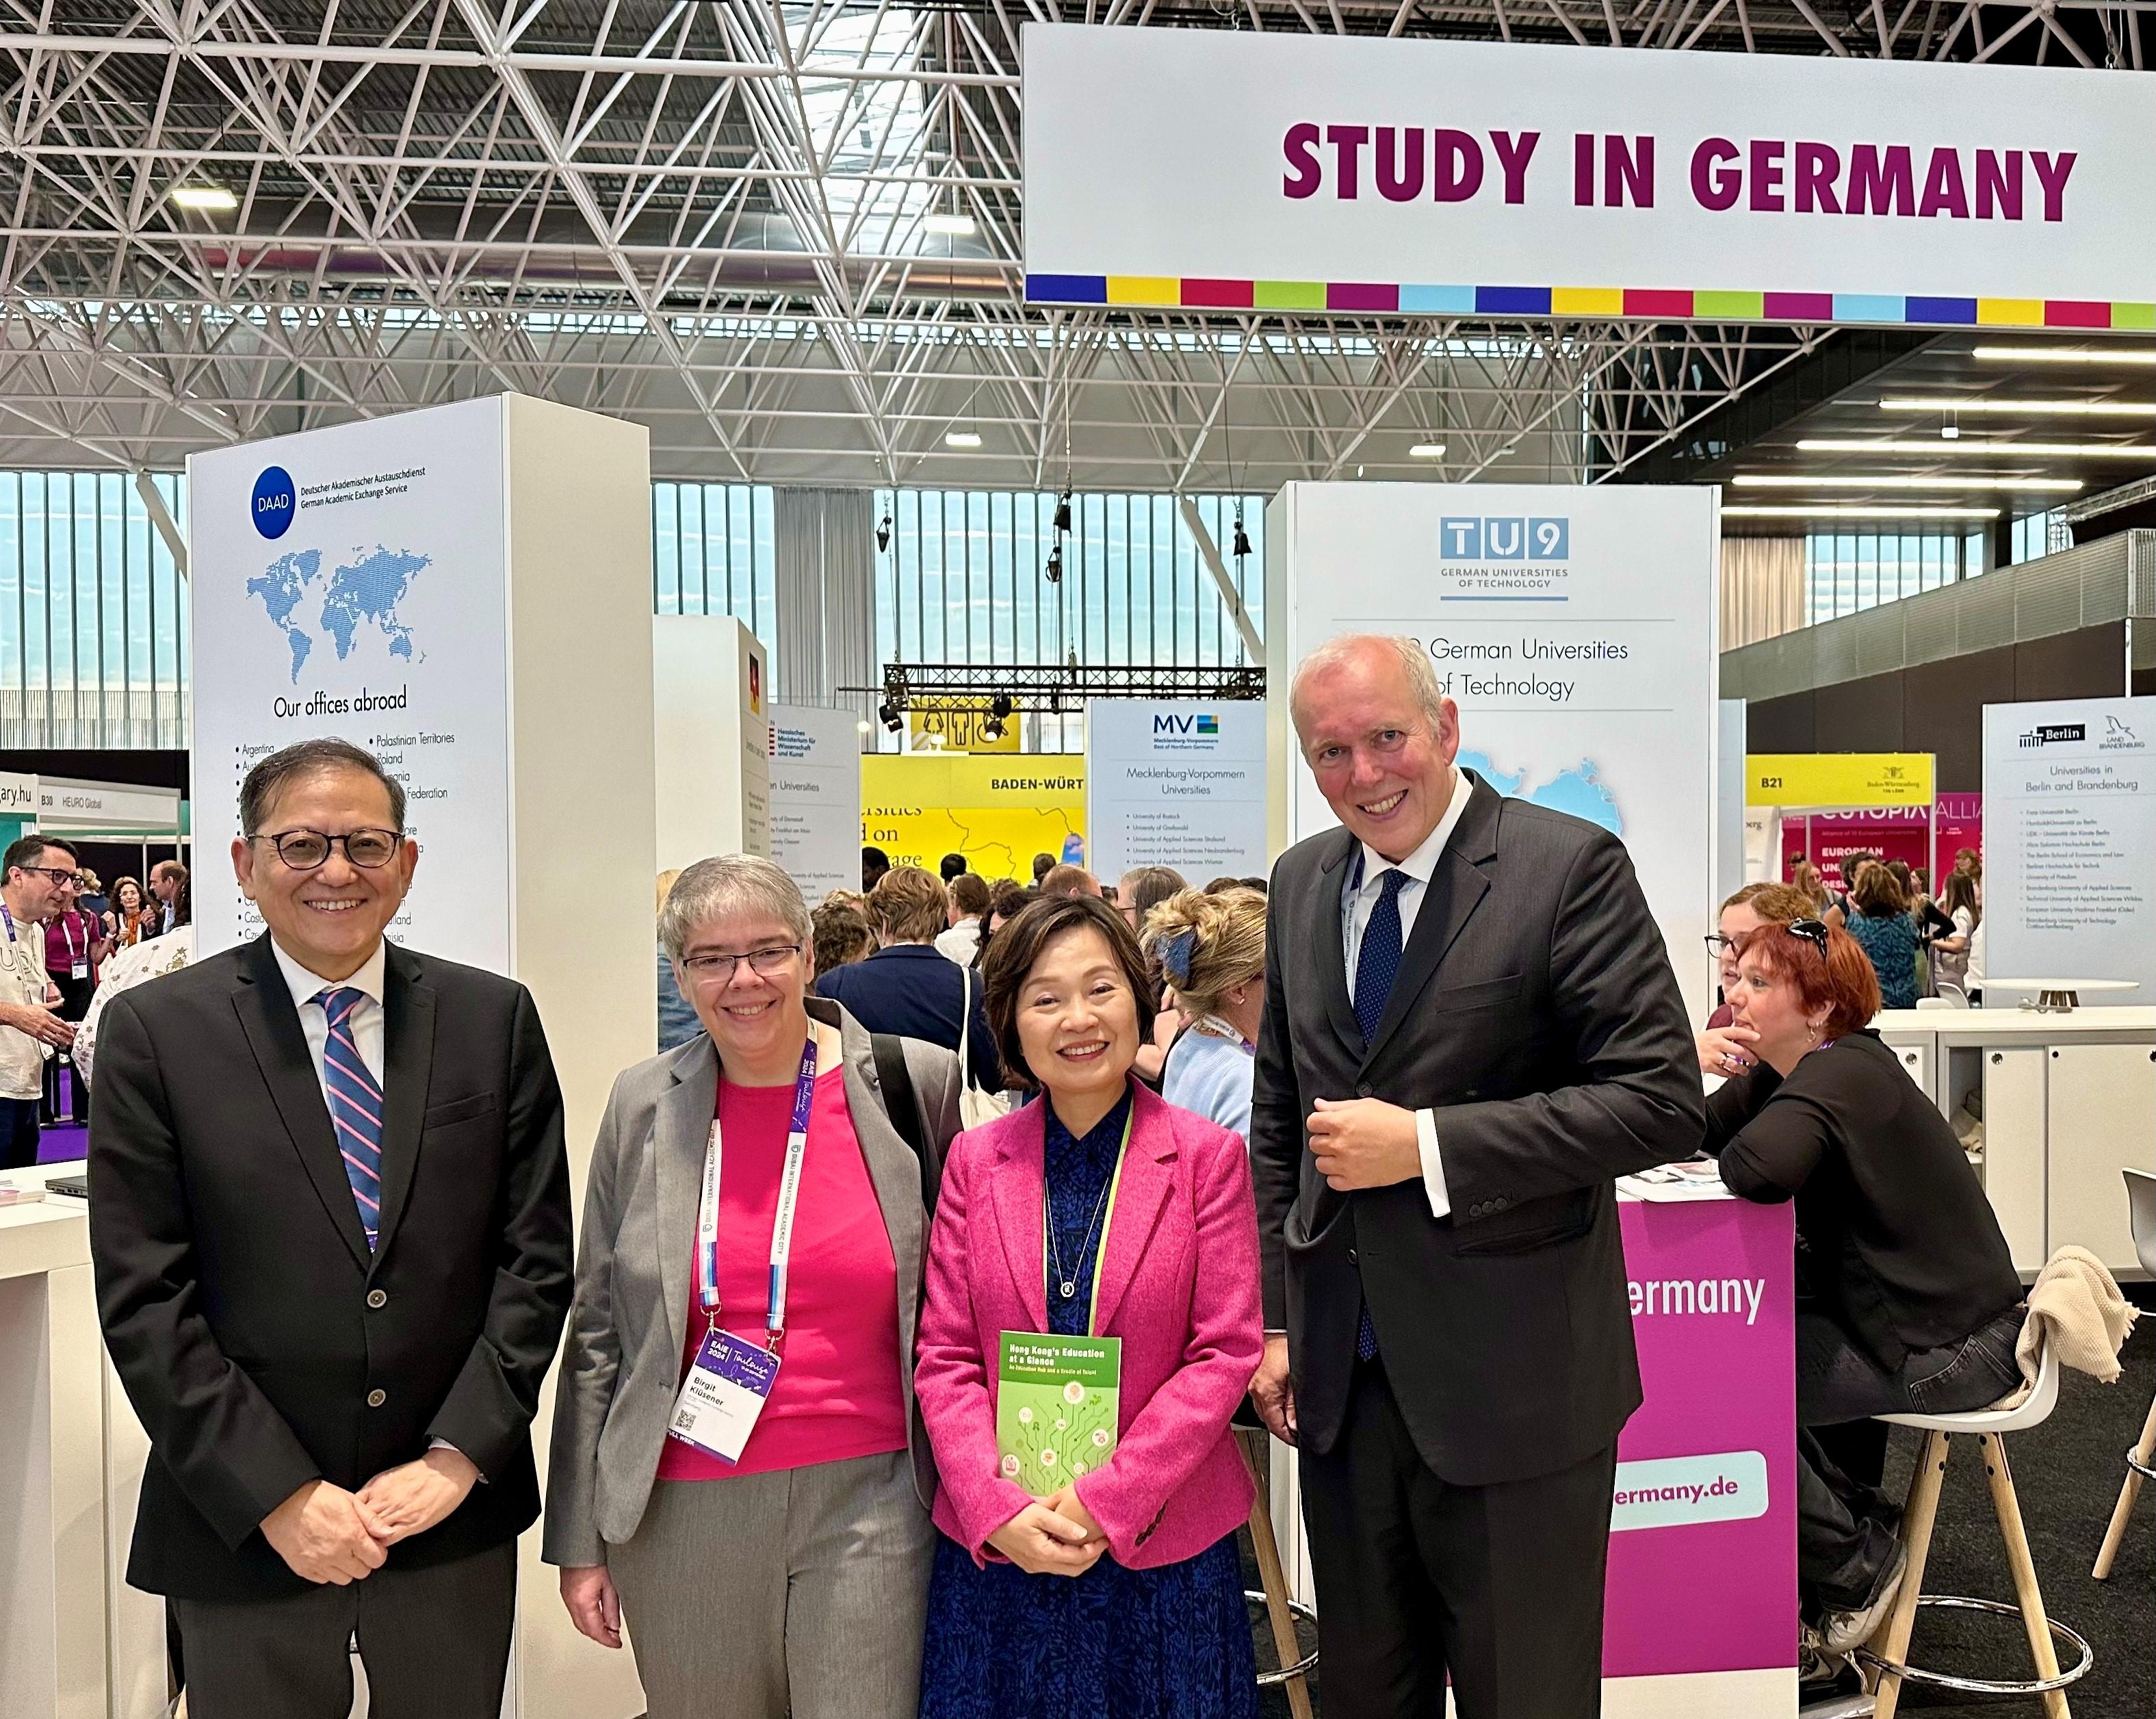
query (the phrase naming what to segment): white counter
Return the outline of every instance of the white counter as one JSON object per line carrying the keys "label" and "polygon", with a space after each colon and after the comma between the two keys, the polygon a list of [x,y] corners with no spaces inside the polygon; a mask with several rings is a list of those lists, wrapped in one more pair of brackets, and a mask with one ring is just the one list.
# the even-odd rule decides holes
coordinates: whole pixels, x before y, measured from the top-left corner
{"label": "white counter", "polygon": [[[92,1291],[86,1211],[80,1201],[0,1207],[0,1470],[9,1483],[0,1490],[0,1617],[6,1619],[7,1650],[0,1655],[0,1711],[12,1719],[106,1719],[108,1700],[101,1370],[102,1350]],[[5,1180],[36,1186],[35,1174],[19,1173]]]}
{"label": "white counter", "polygon": [[2130,1235],[2122,1168],[2156,1169],[2156,1007],[2091,1007],[2055,1014],[2015,1008],[1887,1011],[1873,1024],[1925,1092],[1951,1118],[1971,1094],[1980,1094],[1984,1129],[1983,1177],[2019,1270],[2031,1276],[2061,1244],[2087,1246],[2119,1277],[2144,1277]]}

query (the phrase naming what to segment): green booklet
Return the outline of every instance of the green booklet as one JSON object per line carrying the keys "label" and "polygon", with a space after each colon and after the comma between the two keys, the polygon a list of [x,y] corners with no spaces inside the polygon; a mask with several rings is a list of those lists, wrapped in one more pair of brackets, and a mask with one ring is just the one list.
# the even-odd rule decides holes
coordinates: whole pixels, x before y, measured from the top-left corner
{"label": "green booklet", "polygon": [[1117,1444],[1121,1339],[1006,1332],[1000,1334],[997,1429],[1001,1474],[1036,1498],[1047,1499],[1108,1460]]}

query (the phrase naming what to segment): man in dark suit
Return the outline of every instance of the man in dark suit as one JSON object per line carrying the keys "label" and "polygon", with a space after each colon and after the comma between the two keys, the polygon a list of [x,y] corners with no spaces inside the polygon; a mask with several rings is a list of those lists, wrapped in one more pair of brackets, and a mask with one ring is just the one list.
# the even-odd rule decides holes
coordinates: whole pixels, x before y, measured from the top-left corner
{"label": "man in dark suit", "polygon": [[1456,765],[1458,715],[1414,640],[1366,636],[1330,640],[1303,663],[1291,700],[1302,753],[1342,828],[1301,841],[1278,860],[1270,887],[1267,998],[1256,1058],[1251,1147],[1263,1244],[1268,1343],[1252,1395],[1275,1434],[1296,1442],[1316,1581],[1327,1719],[1442,1716],[1448,1673],[1461,1719],[1572,1719],[1599,1711],[1604,1563],[1617,1433],[1640,1398],[1612,1178],[1696,1150],[1704,1109],[1686,1017],[1665,948],[1620,842],[1594,824],[1500,795]]}
{"label": "man in dark suit", "polygon": [[949,895],[942,881],[923,868],[902,865],[886,873],[869,893],[866,912],[878,947],[867,958],[817,975],[817,994],[842,1005],[868,1032],[916,1039],[957,1051],[964,1039],[966,1073],[972,1085],[986,1091],[1001,1090],[1004,1084],[992,1032],[984,1013],[985,989],[979,977],[937,950],[933,940],[947,928]]}
{"label": "man in dark suit", "polygon": [[169,1598],[179,1629],[192,1719],[344,1719],[352,1696],[347,1643],[357,1634],[377,1719],[492,1719],[500,1709],[515,1604],[516,1538],[539,1509],[529,1427],[572,1295],[571,1226],[561,1096],[532,998],[513,981],[388,945],[382,936],[409,890],[418,849],[403,836],[403,792],[370,754],[340,741],[311,741],[261,760],[244,783],[234,865],[269,930],[254,942],[114,998],[103,1017],[90,1138],[90,1229],[101,1317],[110,1354],[151,1442],[127,1578]]}

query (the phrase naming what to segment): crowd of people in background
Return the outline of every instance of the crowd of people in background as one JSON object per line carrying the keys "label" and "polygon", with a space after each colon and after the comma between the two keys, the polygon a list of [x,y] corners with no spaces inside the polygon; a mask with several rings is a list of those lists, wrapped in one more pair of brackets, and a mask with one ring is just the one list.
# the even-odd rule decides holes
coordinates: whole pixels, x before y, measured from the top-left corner
{"label": "crowd of people in background", "polygon": [[108,891],[72,843],[55,835],[30,834],[13,842],[0,858],[0,924],[7,939],[0,949],[0,1170],[35,1164],[42,1128],[56,1125],[85,1126],[89,1116],[89,1070],[98,1001],[137,975],[184,962],[192,938],[170,936],[192,921],[187,870],[178,860],[162,861],[151,870],[157,901],[146,903],[140,883],[123,876]]}

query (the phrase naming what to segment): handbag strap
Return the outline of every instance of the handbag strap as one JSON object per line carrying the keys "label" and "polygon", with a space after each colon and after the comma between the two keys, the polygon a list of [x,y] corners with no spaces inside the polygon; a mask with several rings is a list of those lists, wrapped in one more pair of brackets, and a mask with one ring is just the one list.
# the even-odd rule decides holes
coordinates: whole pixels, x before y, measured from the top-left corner
{"label": "handbag strap", "polygon": [[886,1117],[919,1161],[921,1193],[925,1212],[933,1219],[939,1177],[900,1037],[892,1034],[871,1034],[872,1054]]}

